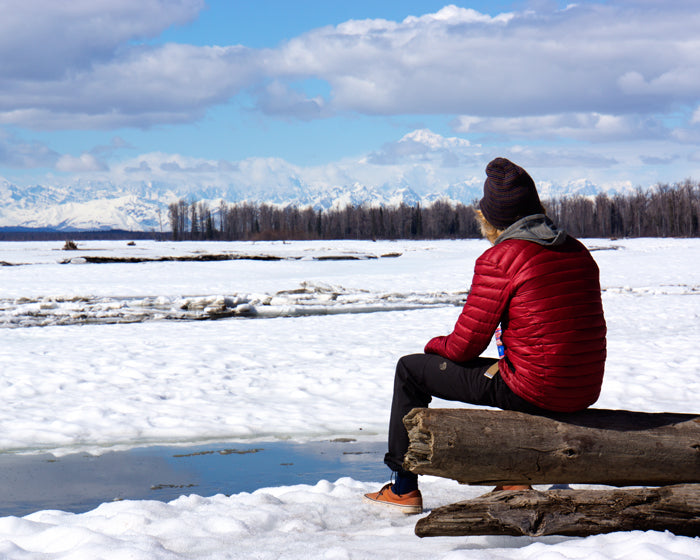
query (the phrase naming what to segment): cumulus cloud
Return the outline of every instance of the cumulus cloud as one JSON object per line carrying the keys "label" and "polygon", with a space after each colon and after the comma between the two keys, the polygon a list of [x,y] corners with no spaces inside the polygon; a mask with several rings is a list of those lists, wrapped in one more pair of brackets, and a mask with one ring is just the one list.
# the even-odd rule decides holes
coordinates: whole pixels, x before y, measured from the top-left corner
{"label": "cumulus cloud", "polygon": [[223,160],[214,160],[194,157],[177,154],[170,154],[159,152],[151,152],[114,164],[111,169],[114,178],[118,178],[126,176],[132,179],[136,177],[142,180],[160,180],[177,184],[183,181],[189,181],[192,176],[207,176],[206,180],[216,182],[222,180],[222,184],[232,181],[235,173],[239,171],[240,163]]}
{"label": "cumulus cloud", "polygon": [[211,173],[220,171],[220,168],[214,163],[203,161],[198,162],[194,165],[184,167],[179,163],[175,161],[169,161],[160,164],[159,167],[162,171],[180,173],[193,173],[197,174],[202,173]]}
{"label": "cumulus cloud", "polygon": [[59,154],[45,145],[36,141],[26,141],[14,135],[0,129],[0,165],[16,168],[30,168],[53,167],[59,157]]}
{"label": "cumulus cloud", "polygon": [[671,131],[654,117],[638,115],[607,115],[596,113],[566,113],[539,116],[515,117],[498,117],[490,118],[470,116],[460,116],[452,123],[456,132],[485,135],[498,135],[510,138],[553,139],[565,138],[593,142],[604,142],[624,140],[636,140],[661,137],[669,135]]}
{"label": "cumulus cloud", "polygon": [[[224,103],[242,91],[257,92],[258,108],[266,114],[310,120],[345,110],[367,114],[465,114],[483,118],[574,114],[629,115],[671,111],[687,104],[695,106],[700,95],[700,55],[696,40],[700,14],[692,2],[671,2],[660,11],[655,2],[577,3],[564,10],[514,12],[494,17],[456,6],[398,22],[378,19],[347,22],[310,31],[271,49],[252,49],[241,46],[212,47],[174,44],[147,47],[140,40],[157,35],[170,26],[190,22],[204,6],[203,0],[99,0],[64,3],[45,0],[3,0],[0,27],[0,75],[4,76],[0,97],[0,122],[38,128],[68,128],[145,127],[160,123],[182,123],[199,119],[211,106]],[[308,97],[288,85],[309,78],[328,83],[329,97]]]}
{"label": "cumulus cloud", "polygon": [[141,46],[105,63],[96,64],[88,71],[72,73],[59,82],[23,82],[8,91],[0,91],[0,124],[14,124],[39,129],[68,129],[113,128],[126,126],[143,128],[162,123],[177,123],[190,122],[202,116],[210,106],[226,101],[249,81],[246,68],[253,68],[244,61],[250,54],[247,49],[240,47],[196,47],[185,45],[168,44],[156,47]]}
{"label": "cumulus cloud", "polygon": [[410,25],[449,21],[453,24],[475,24],[482,23],[487,24],[495,22],[507,23],[515,16],[511,13],[504,13],[494,17],[489,16],[472,9],[466,8],[461,8],[454,5],[448,5],[436,13],[419,16],[409,16],[404,20],[404,24]]}
{"label": "cumulus cloud", "polygon": [[302,184],[316,184],[318,177],[318,169],[298,167],[280,158],[268,157],[252,157],[237,161],[217,160],[156,152],[152,152],[112,165],[109,172],[100,177],[106,181],[123,184],[149,184],[157,181],[161,189],[165,185],[170,189],[174,198],[186,197],[192,192],[211,200],[222,198],[233,200],[240,200],[250,196],[257,199],[272,200],[282,190],[288,192]]}
{"label": "cumulus cloud", "polygon": [[516,146],[504,150],[504,156],[527,168],[596,168],[607,168],[615,166],[619,163],[616,158],[608,155],[580,149],[576,150],[557,147],[536,148],[521,146]]}
{"label": "cumulus cloud", "polygon": [[122,138],[118,136],[114,136],[109,143],[110,144],[94,146],[89,152],[95,155],[110,155],[117,151],[124,149],[134,149],[134,147]]}
{"label": "cumulus cloud", "polygon": [[175,44],[147,45],[142,40],[156,37],[167,28],[192,21],[204,7],[204,0],[102,0],[63,2],[44,0],[0,0],[0,74],[2,81],[0,92],[0,123],[43,130],[70,129],[104,129],[122,127],[145,128],[156,124],[191,122],[201,117],[209,107],[225,102],[252,81],[250,74],[256,66],[248,61],[250,51],[240,46],[214,47]]}
{"label": "cumulus cloud", "polygon": [[108,169],[106,165],[91,154],[85,153],[77,157],[67,154],[60,157],[56,163],[56,168],[58,171],[70,173],[78,173],[99,171],[103,171]]}
{"label": "cumulus cloud", "polygon": [[676,156],[668,156],[664,157],[654,156],[640,156],[641,161],[645,164],[655,166],[668,165],[672,163],[679,158]]}
{"label": "cumulus cloud", "polygon": [[324,78],[332,85],[334,102],[340,108],[371,114],[426,113],[465,113],[481,116],[513,116],[581,111],[612,114],[667,110],[675,104],[694,102],[700,93],[700,61],[695,38],[700,15],[695,9],[672,7],[662,10],[647,6],[623,7],[615,5],[580,4],[562,11],[514,13],[494,18],[451,5],[435,14],[394,22],[374,19],[315,30],[285,43],[271,58],[271,66],[278,75],[312,75]]}
{"label": "cumulus cloud", "polygon": [[325,99],[320,96],[308,97],[302,92],[291,89],[285,84],[275,80],[259,90],[257,97],[257,108],[266,114],[274,116],[291,117],[306,121],[329,116]]}
{"label": "cumulus cloud", "polygon": [[700,124],[700,106],[694,110],[691,120],[692,125],[693,124]]}
{"label": "cumulus cloud", "polygon": [[[7,167],[28,169],[37,168],[53,168],[60,172],[73,173],[108,171],[108,166],[98,159],[95,154],[104,152],[101,146],[92,153],[84,153],[77,157],[69,154],[60,154],[39,141],[26,141],[14,135],[0,129],[0,164]],[[116,145],[124,142],[116,137],[111,144]]]}
{"label": "cumulus cloud", "polygon": [[69,2],[57,2],[53,0],[0,0],[0,74],[4,79],[39,80],[60,80],[66,73],[90,69],[94,64],[111,60],[118,51],[131,42],[155,37],[172,25],[181,25],[193,20],[204,6],[204,0],[119,0],[73,0]]}
{"label": "cumulus cloud", "polygon": [[365,157],[363,161],[376,165],[391,165],[422,162],[430,162],[443,167],[456,167],[472,156],[473,149],[472,145],[468,140],[455,137],[446,138],[426,129],[420,129],[407,134],[395,142],[386,143],[380,150],[371,153]]}
{"label": "cumulus cloud", "polygon": [[152,173],[152,169],[148,162],[142,159],[138,161],[135,165],[128,165],[124,166],[124,172],[128,174],[144,174],[149,175]]}

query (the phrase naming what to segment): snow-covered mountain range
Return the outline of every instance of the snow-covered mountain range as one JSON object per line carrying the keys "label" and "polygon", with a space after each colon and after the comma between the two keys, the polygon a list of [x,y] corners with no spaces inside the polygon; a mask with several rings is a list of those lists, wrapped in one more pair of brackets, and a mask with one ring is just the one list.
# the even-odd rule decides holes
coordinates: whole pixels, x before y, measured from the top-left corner
{"label": "snow-covered mountain range", "polygon": [[[136,182],[126,185],[118,185],[108,182],[94,182],[82,181],[64,186],[50,185],[37,185],[22,187],[0,178],[0,227],[45,228],[61,230],[101,230],[118,229],[134,231],[169,231],[168,205],[181,199],[189,201],[206,201],[214,212],[222,200],[228,203],[245,202],[306,207],[311,206],[317,209],[341,208],[350,205],[394,206],[402,203],[427,205],[439,199],[470,204],[481,197],[482,185],[481,181],[467,181],[446,186],[443,190],[422,196],[404,184],[377,188],[359,184],[322,188],[308,186],[297,180],[285,188],[266,191],[262,189],[254,193],[243,193],[232,187],[197,186],[184,189],[170,185],[151,182]],[[542,199],[576,194],[595,195],[599,189],[588,181],[581,181],[565,185],[543,184],[539,186]]]}

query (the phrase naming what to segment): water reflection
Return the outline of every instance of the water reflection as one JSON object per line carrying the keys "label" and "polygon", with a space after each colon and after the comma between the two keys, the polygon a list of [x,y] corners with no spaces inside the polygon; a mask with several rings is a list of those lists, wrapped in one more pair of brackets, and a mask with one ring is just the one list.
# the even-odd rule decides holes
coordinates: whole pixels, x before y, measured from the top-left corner
{"label": "water reflection", "polygon": [[183,494],[196,494],[204,496],[250,492],[262,487],[301,484],[314,484],[322,479],[333,481],[344,476],[367,481],[383,481],[388,472],[382,463],[385,447],[383,443],[340,440],[295,444],[291,443],[219,444],[179,447],[160,446],[105,453],[99,456],[76,454],[56,458],[51,455],[0,455],[0,516],[22,516],[38,510],[53,509],[74,512],[88,511],[105,502],[123,499],[150,499],[169,501]]}

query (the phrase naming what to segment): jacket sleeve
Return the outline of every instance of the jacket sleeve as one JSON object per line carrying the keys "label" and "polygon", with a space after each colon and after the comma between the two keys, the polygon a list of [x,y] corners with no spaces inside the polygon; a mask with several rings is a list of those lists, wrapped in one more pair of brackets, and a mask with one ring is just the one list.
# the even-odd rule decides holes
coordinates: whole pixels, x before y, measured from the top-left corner
{"label": "jacket sleeve", "polygon": [[456,362],[463,362],[476,358],[487,348],[498,325],[509,298],[509,281],[504,272],[494,261],[489,260],[489,250],[477,259],[472,283],[467,300],[459,316],[452,334],[435,337],[428,342],[424,349],[425,353],[434,353]]}

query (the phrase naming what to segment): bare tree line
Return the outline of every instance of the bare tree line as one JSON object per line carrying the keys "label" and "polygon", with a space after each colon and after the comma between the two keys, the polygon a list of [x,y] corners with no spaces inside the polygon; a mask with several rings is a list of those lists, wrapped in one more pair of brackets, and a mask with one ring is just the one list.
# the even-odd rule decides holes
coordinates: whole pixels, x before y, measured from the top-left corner
{"label": "bare tree line", "polygon": [[[392,207],[349,206],[342,209],[319,210],[291,206],[279,207],[268,204],[229,204],[222,201],[214,211],[204,202],[188,202],[181,200],[169,205],[169,219],[174,240],[253,240],[370,239],[467,238],[481,237],[472,206],[439,200],[428,206],[402,204]],[[700,185],[687,181],[676,185],[658,185],[651,190],[611,196],[601,193],[594,197],[574,196],[544,202],[548,215],[559,225],[576,237],[700,237]]]}
{"label": "bare tree line", "polygon": [[278,207],[267,204],[229,204],[221,202],[215,212],[205,203],[180,201],[169,205],[169,218],[174,240],[218,239],[223,240],[359,239],[463,238],[478,237],[479,232],[472,207],[461,204],[455,205],[439,200],[428,207],[403,205],[390,207],[349,206],[343,209],[317,210],[312,208]]}
{"label": "bare tree line", "polygon": [[548,215],[575,237],[700,237],[700,184],[688,180],[682,183],[673,185],[661,184],[646,192],[640,190],[632,194],[608,196],[601,193],[592,199],[579,196],[570,197],[546,203]]}

